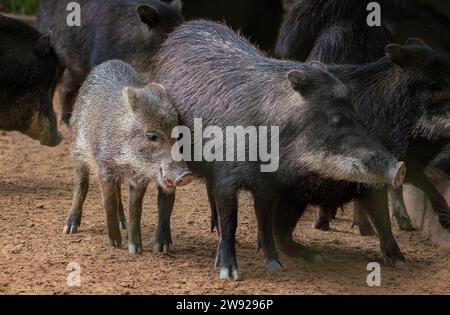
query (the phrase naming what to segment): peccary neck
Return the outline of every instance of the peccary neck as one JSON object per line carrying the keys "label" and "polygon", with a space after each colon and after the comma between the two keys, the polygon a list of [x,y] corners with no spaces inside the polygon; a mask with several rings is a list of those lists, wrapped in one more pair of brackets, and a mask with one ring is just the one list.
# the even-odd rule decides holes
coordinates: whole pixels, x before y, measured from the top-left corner
{"label": "peccary neck", "polygon": [[355,110],[358,112],[368,128],[387,148],[399,158],[404,156],[408,148],[408,144],[412,142],[414,138],[414,129],[419,116],[416,105],[410,103],[410,97],[408,87],[408,80],[401,69],[385,57],[373,63],[365,65],[352,65],[334,66],[329,69],[334,74],[344,83],[348,85],[351,90],[353,97]]}

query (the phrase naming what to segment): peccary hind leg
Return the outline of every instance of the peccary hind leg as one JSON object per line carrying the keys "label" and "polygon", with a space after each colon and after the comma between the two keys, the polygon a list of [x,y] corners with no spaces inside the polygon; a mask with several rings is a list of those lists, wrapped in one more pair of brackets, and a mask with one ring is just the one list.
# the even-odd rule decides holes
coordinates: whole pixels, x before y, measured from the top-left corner
{"label": "peccary hind leg", "polygon": [[294,241],[292,235],[298,221],[306,208],[306,205],[295,205],[283,202],[279,199],[274,211],[274,234],[277,247],[289,256],[302,258],[308,261],[315,262],[322,262],[323,258],[321,254],[315,250],[309,249]]}
{"label": "peccary hind leg", "polygon": [[135,186],[130,184],[129,189],[129,215],[128,238],[129,243],[128,246],[129,253],[135,255],[143,253],[142,252],[141,221],[142,210],[142,206],[144,197],[148,183],[141,183]]}
{"label": "peccary hind leg", "polygon": [[400,188],[396,189],[389,189],[389,195],[392,203],[393,213],[397,223],[400,230],[406,231],[410,231],[415,230],[411,223],[411,220],[407,212],[403,197],[403,190],[401,186]]}
{"label": "peccary hind leg", "polygon": [[83,206],[89,189],[89,166],[85,163],[80,161],[76,161],[75,166],[74,193],[71,211],[70,212],[66,224],[65,223],[63,234],[76,234],[81,223]]}

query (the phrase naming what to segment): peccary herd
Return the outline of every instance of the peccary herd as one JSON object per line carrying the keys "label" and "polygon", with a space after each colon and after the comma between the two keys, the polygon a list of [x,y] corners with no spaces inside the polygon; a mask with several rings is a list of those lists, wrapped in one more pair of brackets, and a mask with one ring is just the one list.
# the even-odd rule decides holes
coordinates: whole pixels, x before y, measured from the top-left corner
{"label": "peccary herd", "polygon": [[[414,0],[381,0],[381,26],[367,25],[367,0],[299,0],[294,3],[282,24],[284,13],[282,0],[239,1],[209,0],[80,0],[81,26],[68,26],[67,19],[69,0],[41,0],[36,29],[0,14],[0,129],[19,131],[45,145],[55,146],[62,140],[51,101],[59,84],[61,111],[60,122],[69,124],[72,133],[75,170],[73,203],[63,230],[65,234],[76,234],[81,226],[83,206],[88,193],[90,172],[94,169],[100,180],[109,244],[116,247],[122,246],[121,228],[127,230],[129,253],[142,253],[141,220],[143,199],[150,181],[156,182],[158,191],[158,221],[154,251],[168,253],[173,249],[170,222],[176,198],[176,188],[190,183],[194,177],[204,179],[210,207],[212,230],[217,229],[219,237],[216,263],[222,279],[240,279],[236,253],[239,191],[251,192],[258,224],[257,248],[262,250],[267,268],[276,272],[284,269],[277,250],[317,263],[324,259],[318,251],[294,240],[293,231],[308,205],[319,207],[313,226],[326,231],[342,206],[354,202],[354,223],[363,235],[378,234],[383,259],[389,265],[402,265],[406,261],[392,232],[388,198],[392,201],[394,215],[400,230],[413,229],[402,196],[402,183],[407,182],[421,189],[428,197],[442,226],[450,229],[450,207],[424,172],[431,165],[447,172],[450,136],[450,22],[446,15]],[[236,143],[250,157],[257,143],[250,142],[252,127],[273,126],[270,137],[277,143],[266,144],[269,150],[276,151],[278,168],[271,172],[261,172],[262,156],[247,160],[234,151],[229,154],[233,159],[177,159],[200,144],[194,139],[181,148],[175,130],[182,128],[195,134],[198,118],[215,133],[210,139],[217,144],[220,132],[229,126],[238,126],[246,132],[243,143],[227,133],[221,143]],[[122,201],[121,184],[128,185],[128,216]],[[409,28],[410,21],[430,25],[426,28]]]}

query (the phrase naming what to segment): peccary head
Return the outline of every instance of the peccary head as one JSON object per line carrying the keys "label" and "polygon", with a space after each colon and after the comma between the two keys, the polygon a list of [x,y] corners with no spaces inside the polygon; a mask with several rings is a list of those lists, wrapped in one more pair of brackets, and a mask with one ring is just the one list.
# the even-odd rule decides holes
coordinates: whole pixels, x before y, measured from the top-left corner
{"label": "peccary head", "polygon": [[292,88],[298,93],[291,99],[296,103],[303,103],[303,110],[298,114],[290,113],[289,123],[283,129],[280,137],[284,142],[281,147],[287,147],[286,151],[281,150],[281,163],[287,162],[287,170],[299,170],[298,166],[326,178],[378,185],[387,183],[396,187],[402,184],[405,176],[405,170],[404,163],[398,162],[390,152],[373,136],[369,133],[352,107],[351,97],[349,89],[330,73],[326,71],[325,66],[314,61],[311,67],[303,70],[295,70],[288,73],[288,79]]}
{"label": "peccary head", "polygon": [[408,108],[415,111],[420,116],[414,128],[415,136],[422,137],[431,140],[446,138],[450,138],[450,58],[439,55],[434,51],[420,39],[409,39],[405,45],[391,44],[386,47],[386,54],[395,65],[400,69],[402,78],[406,83],[406,93],[403,91],[411,104]]}
{"label": "peccary head", "polygon": [[128,149],[127,159],[142,173],[155,179],[162,188],[167,191],[173,190],[178,186],[186,185],[190,182],[191,175],[184,161],[180,162],[175,162],[172,158],[171,153],[175,140],[171,138],[171,133],[178,123],[178,119],[177,114],[163,87],[157,84],[151,84],[143,88],[128,87],[124,89],[124,95],[130,111],[134,118],[130,131],[130,137],[127,141]]}
{"label": "peccary head", "polygon": [[0,128],[7,130],[17,130],[38,141],[43,145],[54,146],[60,143],[62,138],[57,129],[57,123],[52,104],[53,95],[60,72],[59,62],[53,49],[50,44],[50,33],[42,35],[29,26],[10,18],[0,15],[0,70],[0,85],[2,92],[0,96],[0,109],[2,113],[0,117]]}

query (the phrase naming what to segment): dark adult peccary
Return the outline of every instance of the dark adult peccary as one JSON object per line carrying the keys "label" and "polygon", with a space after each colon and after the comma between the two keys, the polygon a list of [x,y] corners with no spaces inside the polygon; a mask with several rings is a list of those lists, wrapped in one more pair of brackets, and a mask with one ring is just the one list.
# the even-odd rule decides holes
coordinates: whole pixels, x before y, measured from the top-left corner
{"label": "dark adult peccary", "polygon": [[50,34],[41,35],[38,31],[23,23],[4,16],[0,14],[0,129],[11,131],[18,131],[34,139],[39,140],[42,145],[55,146],[60,143],[62,138],[57,129],[56,117],[52,105],[52,98],[58,74],[58,60],[50,44]]}
{"label": "dark adult peccary", "polygon": [[[384,48],[391,36],[386,27],[368,27],[366,21],[367,13],[366,8],[369,1],[339,0],[318,1],[302,0],[297,3],[291,11],[282,31],[278,45],[278,54],[282,57],[288,57],[302,61],[304,58],[317,60],[329,64],[360,64],[376,61],[376,57],[384,54]],[[383,24],[388,25],[390,30],[394,32],[397,39],[410,35],[418,36],[424,35],[428,38],[433,38],[433,44],[441,42],[441,49],[447,41],[444,37],[447,31],[439,31],[429,32],[431,27],[444,24],[445,18],[413,1],[406,2],[397,0],[388,2],[381,2],[383,13]],[[423,139],[408,148],[406,164],[409,171],[406,181],[414,184],[426,192],[440,218],[441,224],[445,227],[449,226],[449,216],[450,210],[444,198],[434,187],[424,173],[425,169],[446,143],[449,139],[442,139],[438,141]],[[390,191],[394,213],[399,226],[403,230],[411,230],[412,226],[402,197],[402,188]],[[316,218],[315,227],[325,230],[329,230],[329,220],[334,217],[337,209],[320,209],[319,214]],[[358,225],[362,235],[369,235],[374,233],[370,223],[364,218],[364,214],[357,209],[355,215],[354,225]],[[402,23],[407,25],[414,24],[418,19],[430,27],[407,27],[403,30]]]}
{"label": "dark adult peccary", "polygon": [[[450,136],[450,66],[447,60],[437,54],[420,40],[410,39],[405,46],[393,44],[387,46],[386,51],[388,56],[368,65],[356,66],[348,65],[328,67],[331,72],[348,85],[353,96],[354,107],[370,131],[399,159],[405,160],[413,170],[413,176],[408,175],[408,180],[422,189],[430,196],[434,188],[424,189],[427,178],[417,177],[419,173],[413,169],[418,166],[413,163],[419,148],[436,156],[435,147],[442,147],[441,142],[448,143]],[[366,209],[380,237],[382,251],[387,262],[394,264],[403,262],[404,258],[392,234],[388,209],[387,194],[385,190],[358,189],[356,184],[324,180],[321,176],[309,176],[299,179],[296,185],[285,191],[281,198],[283,211],[276,212],[274,229],[277,241],[289,253],[297,252],[301,254],[304,250],[293,241],[292,234],[298,220],[308,204],[318,205],[327,211],[334,209],[356,197],[359,205]],[[449,217],[447,208],[439,213],[441,223],[448,222]]]}
{"label": "dark adult peccary", "polygon": [[[367,22],[367,4],[373,1],[365,0],[299,0],[290,10],[280,32],[275,54],[278,57],[302,61],[319,60],[327,64],[344,64],[348,63],[355,64],[363,64],[374,61],[384,55],[384,48],[392,39],[392,35],[384,25],[380,27],[370,27]],[[382,1],[383,13],[387,11],[388,4]]]}
{"label": "dark adult peccary", "polygon": [[[221,238],[217,256],[221,278],[239,278],[235,249],[235,236],[237,224],[237,194],[242,189],[248,190],[253,194],[258,222],[259,245],[264,251],[267,267],[276,270],[281,269],[272,237],[271,217],[279,187],[283,184],[289,185],[296,177],[309,172],[317,172],[326,177],[351,180],[369,184],[392,183],[396,185],[402,182],[404,167],[402,163],[398,163],[386,149],[363,128],[351,106],[347,88],[320,64],[306,64],[267,58],[247,41],[225,26],[212,22],[197,21],[186,23],[174,31],[162,46],[154,62],[154,79],[166,86],[172,100],[180,115],[181,124],[194,129],[194,118],[201,118],[205,126],[217,126],[222,129],[232,125],[247,128],[253,126],[279,126],[279,169],[272,173],[261,173],[261,156],[257,162],[189,162],[188,166],[197,174],[206,178],[213,212],[217,211]],[[173,203],[174,195],[161,196]],[[166,233],[165,243],[170,244],[170,234]],[[169,220],[168,216],[159,219]]]}
{"label": "dark adult peccary", "polygon": [[142,250],[140,226],[143,199],[147,186],[152,179],[156,180],[161,194],[171,194],[178,185],[188,184],[190,174],[184,162],[173,162],[171,152],[174,141],[171,137],[172,129],[178,125],[177,114],[163,87],[157,84],[144,85],[138,78],[137,73],[128,65],[121,61],[113,60],[100,65],[91,72],[81,89],[74,110],[71,125],[74,137],[75,185],[73,205],[64,229],[64,233],[75,233],[81,221],[82,209],[88,190],[90,169],[95,167],[98,171],[106,214],[109,241],[112,246],[121,246],[121,235],[119,225],[119,211],[123,211],[120,195],[121,181],[129,184],[129,223],[128,227],[129,253],[139,254]]}
{"label": "dark adult peccary", "polygon": [[42,31],[53,31],[52,42],[61,61],[66,70],[62,79],[61,97],[62,117],[62,122],[68,122],[75,98],[80,87],[92,67],[110,59],[119,59],[130,64],[140,73],[145,73],[148,69],[154,54],[161,42],[166,38],[166,34],[182,21],[174,8],[167,4],[157,0],[111,0],[107,1],[93,0],[83,0],[77,1],[81,7],[81,27],[68,26],[67,21],[68,12],[67,5],[72,0],[42,0],[38,14],[38,28]]}
{"label": "dark adult peccary", "polygon": [[[239,31],[253,43],[266,52],[272,52],[274,48],[283,16],[283,4],[281,0],[213,0],[182,0],[182,11],[183,15],[187,20],[204,19],[226,23],[230,27],[236,31]],[[173,2],[170,0],[165,0],[168,2]]]}

